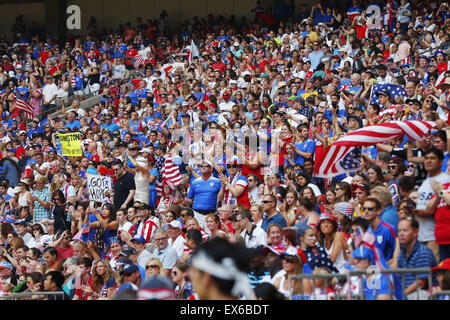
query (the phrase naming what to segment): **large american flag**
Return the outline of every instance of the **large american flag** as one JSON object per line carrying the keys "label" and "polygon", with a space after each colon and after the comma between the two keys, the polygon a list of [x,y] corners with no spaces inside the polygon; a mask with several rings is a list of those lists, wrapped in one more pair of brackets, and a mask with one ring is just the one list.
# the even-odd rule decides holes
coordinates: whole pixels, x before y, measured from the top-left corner
{"label": "large american flag", "polygon": [[405,91],[401,85],[385,84],[374,84],[372,88],[371,96],[369,102],[371,104],[373,103],[380,104],[379,98],[376,94],[379,92],[384,91],[388,91],[390,94],[392,98],[403,97],[401,98],[406,99],[407,96]]}
{"label": "large american flag", "polygon": [[355,131],[336,141],[327,149],[322,158],[317,160],[317,164],[315,170],[315,175],[319,177],[332,177],[342,173],[358,171],[361,166],[361,147],[374,145],[378,143],[383,143],[406,134],[409,139],[418,141],[422,140],[424,135],[428,133],[430,129],[434,128],[437,125],[433,122],[412,120],[414,121],[393,121],[384,123],[377,125],[362,128]]}
{"label": "large american flag", "polygon": [[162,187],[165,181],[166,183],[171,184],[175,187],[179,185],[182,181],[182,177],[178,167],[179,166],[172,162],[172,156],[168,156],[165,161],[163,166],[162,167],[161,173],[159,179],[157,179],[156,186],[157,195],[160,196],[162,195]]}
{"label": "large american flag", "polygon": [[15,102],[16,108],[22,111],[25,119],[32,119],[33,117],[33,109],[31,105],[29,103],[22,99],[17,97],[17,95],[15,95],[16,99]]}

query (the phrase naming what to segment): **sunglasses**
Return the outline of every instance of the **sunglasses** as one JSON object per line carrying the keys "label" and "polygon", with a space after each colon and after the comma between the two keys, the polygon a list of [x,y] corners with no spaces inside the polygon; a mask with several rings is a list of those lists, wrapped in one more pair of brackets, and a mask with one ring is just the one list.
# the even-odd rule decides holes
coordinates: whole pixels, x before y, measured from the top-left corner
{"label": "sunglasses", "polygon": [[389,165],[389,168],[393,169],[397,168],[397,165]]}
{"label": "sunglasses", "polygon": [[291,256],[285,256],[281,259],[287,262],[294,262],[295,258]]}
{"label": "sunglasses", "polygon": [[172,275],[176,276],[178,274],[177,271],[173,271],[172,274]]}
{"label": "sunglasses", "polygon": [[147,270],[155,268],[159,268],[157,269],[161,268],[157,265],[147,265],[146,268]]}
{"label": "sunglasses", "polygon": [[372,207],[363,207],[362,210],[365,211],[372,211],[376,208]]}
{"label": "sunglasses", "polygon": [[237,168],[237,165],[227,165],[227,168]]}
{"label": "sunglasses", "polygon": [[262,203],[270,203],[274,201],[269,200],[271,201],[267,200],[263,200],[265,201],[262,201]]}

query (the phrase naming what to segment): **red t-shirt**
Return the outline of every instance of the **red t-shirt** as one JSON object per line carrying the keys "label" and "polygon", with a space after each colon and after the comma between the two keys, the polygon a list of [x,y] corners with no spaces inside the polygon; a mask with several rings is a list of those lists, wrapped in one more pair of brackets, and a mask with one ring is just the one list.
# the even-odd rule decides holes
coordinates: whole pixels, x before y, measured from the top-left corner
{"label": "red t-shirt", "polygon": [[[442,245],[446,244],[450,244],[450,206],[443,200],[441,200],[435,212],[434,218],[436,222],[435,229],[435,233],[436,243]],[[450,183],[443,184],[443,192],[450,192]],[[435,197],[433,195],[432,199]]]}
{"label": "red t-shirt", "polygon": [[58,261],[60,261],[74,256],[73,250],[72,246],[69,245],[69,247],[65,248],[64,249],[59,246],[56,247],[56,249],[58,253]]}

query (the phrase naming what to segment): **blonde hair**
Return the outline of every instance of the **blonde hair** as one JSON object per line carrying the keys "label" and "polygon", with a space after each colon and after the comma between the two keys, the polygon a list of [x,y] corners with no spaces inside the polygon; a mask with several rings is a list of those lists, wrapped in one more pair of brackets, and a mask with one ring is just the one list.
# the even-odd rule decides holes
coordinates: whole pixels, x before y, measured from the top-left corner
{"label": "blonde hair", "polygon": [[165,277],[166,275],[161,261],[157,258],[153,258],[149,259],[146,265],[146,267],[152,263],[152,262],[157,265],[158,265],[160,271],[160,275]]}

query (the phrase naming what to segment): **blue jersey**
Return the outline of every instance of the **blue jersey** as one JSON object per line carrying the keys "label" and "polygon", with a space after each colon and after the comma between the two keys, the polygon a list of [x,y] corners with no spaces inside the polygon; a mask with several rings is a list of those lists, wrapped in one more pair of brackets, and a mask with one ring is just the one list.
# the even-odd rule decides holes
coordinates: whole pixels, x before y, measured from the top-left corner
{"label": "blue jersey", "polygon": [[395,233],[391,226],[385,222],[381,221],[378,226],[376,230],[372,230],[375,236],[375,247],[379,249],[382,253],[385,261],[389,261],[393,256],[396,245],[396,240]]}
{"label": "blue jersey", "polygon": [[195,210],[206,210],[204,211],[212,210],[216,210],[217,206],[217,198],[222,186],[222,184],[220,180],[216,178],[212,177],[205,181],[201,176],[193,181],[191,185],[188,194],[186,198],[193,199],[193,203],[192,208]]}

